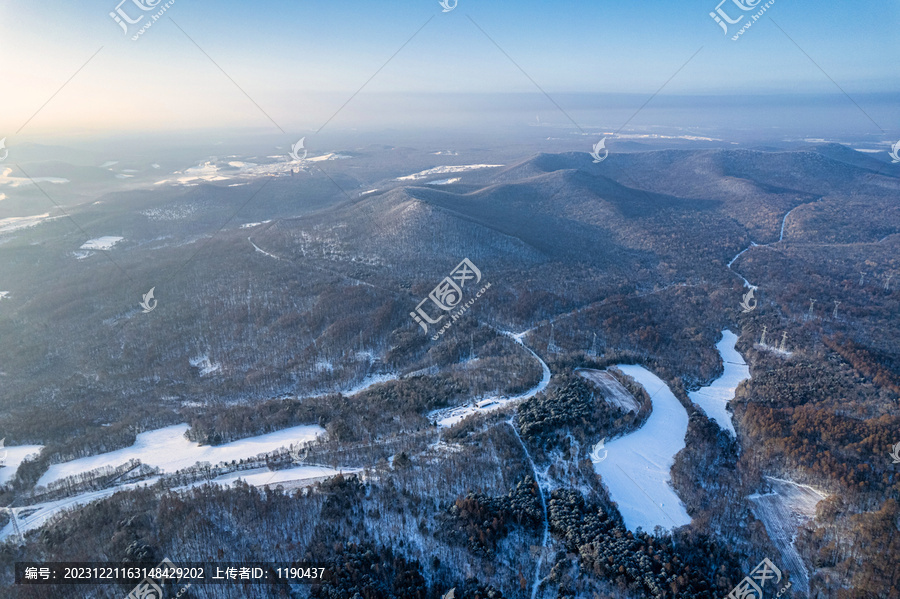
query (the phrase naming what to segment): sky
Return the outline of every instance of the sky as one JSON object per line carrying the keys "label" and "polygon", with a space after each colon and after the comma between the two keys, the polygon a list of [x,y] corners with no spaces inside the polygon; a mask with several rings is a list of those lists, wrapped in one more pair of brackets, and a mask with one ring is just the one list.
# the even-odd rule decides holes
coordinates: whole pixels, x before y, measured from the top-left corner
{"label": "sky", "polygon": [[[557,2],[526,0],[461,1],[447,13],[437,0],[365,2],[306,0],[252,2],[177,0],[134,42],[133,34],[167,3],[160,0],[125,0],[120,9],[130,18],[145,17],[125,33],[110,15],[120,0],[8,0],[0,6],[0,79],[3,98],[0,114],[0,138],[8,136],[8,146],[26,141],[108,134],[239,128],[275,134],[362,127],[407,125],[455,127],[495,118],[516,94],[531,98],[525,112],[560,122],[591,120],[580,104],[596,102],[600,110],[620,93],[624,105],[603,124],[619,125],[657,91],[647,110],[666,104],[667,98],[752,97],[789,96],[836,95],[850,127],[872,134],[897,131],[900,80],[900,53],[896,48],[900,3],[868,0],[858,2],[778,0],[735,42],[730,37],[766,3],[760,0],[726,0],[721,9],[733,19],[745,15],[726,35],[710,16],[718,0]],[[760,3],[747,13],[734,2]],[[159,4],[149,12],[138,9],[139,2]]]}

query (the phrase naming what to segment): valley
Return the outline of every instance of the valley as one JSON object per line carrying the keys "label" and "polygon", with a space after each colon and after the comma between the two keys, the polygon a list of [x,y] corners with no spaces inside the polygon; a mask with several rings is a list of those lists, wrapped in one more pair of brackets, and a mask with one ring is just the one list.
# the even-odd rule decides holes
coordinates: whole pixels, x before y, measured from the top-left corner
{"label": "valley", "polygon": [[[886,591],[896,538],[881,526],[896,514],[900,488],[885,452],[896,430],[900,359],[893,345],[900,294],[890,283],[900,223],[896,202],[900,171],[878,159],[837,144],[798,144],[783,148],[669,148],[659,144],[594,162],[586,152],[530,153],[394,148],[328,148],[300,160],[261,154],[233,155],[149,171],[93,202],[67,206],[80,230],[55,211],[0,220],[0,289],[1,434],[6,434],[7,464],[0,469],[2,564],[25,559],[118,561],[167,557],[180,561],[319,559],[339,574],[329,585],[251,591],[260,597],[439,596],[455,586],[470,597],[722,597],[767,556],[790,578],[796,596],[842,599]],[[477,288],[447,274],[467,258],[492,286],[473,303]],[[420,304],[432,315],[464,313],[438,336],[445,319],[422,326],[410,316]],[[740,306],[749,286],[759,302],[751,311]],[[147,312],[139,303],[151,287],[158,305]],[[8,568],[0,571],[0,593],[13,588]],[[65,185],[88,189],[72,170]],[[784,352],[758,343],[764,331]]]}

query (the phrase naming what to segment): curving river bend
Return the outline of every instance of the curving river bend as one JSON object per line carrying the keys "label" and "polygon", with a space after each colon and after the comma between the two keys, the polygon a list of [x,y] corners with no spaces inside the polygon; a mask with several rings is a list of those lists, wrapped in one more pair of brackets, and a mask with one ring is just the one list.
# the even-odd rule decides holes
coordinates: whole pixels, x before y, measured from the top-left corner
{"label": "curving river bend", "polygon": [[[617,505],[627,528],[633,531],[640,527],[649,533],[657,526],[667,530],[688,524],[691,520],[683,504],[671,485],[670,471],[677,453],[684,448],[688,422],[687,412],[664,381],[642,366],[632,365],[616,365],[618,369],[641,384],[651,397],[652,407],[651,415],[640,429],[606,444],[607,454],[601,461],[594,461],[594,468],[607,488],[611,498]],[[724,373],[709,385],[689,394],[691,400],[724,429],[735,435],[730,416],[725,407],[741,381],[749,378],[749,368],[735,348],[738,336],[726,329],[717,347],[724,364]]]}

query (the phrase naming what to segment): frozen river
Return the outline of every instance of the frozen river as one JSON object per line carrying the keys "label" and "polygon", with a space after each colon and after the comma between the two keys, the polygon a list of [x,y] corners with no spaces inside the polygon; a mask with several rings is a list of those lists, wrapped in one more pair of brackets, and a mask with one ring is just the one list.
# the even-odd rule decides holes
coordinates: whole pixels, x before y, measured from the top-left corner
{"label": "frozen river", "polygon": [[720,354],[724,367],[724,373],[708,386],[689,393],[690,399],[724,430],[730,432],[733,437],[736,435],[731,416],[725,406],[734,398],[736,389],[741,382],[750,378],[749,366],[735,348],[739,337],[728,329],[722,332],[723,338],[716,346]]}
{"label": "frozen river", "polygon": [[627,528],[633,531],[640,527],[651,533],[657,525],[667,530],[688,524],[691,520],[684,506],[672,487],[670,472],[676,454],[685,446],[688,418],[686,410],[663,381],[654,374],[641,366],[633,365],[616,365],[618,369],[641,384],[650,396],[652,403],[651,415],[640,429],[630,434],[606,443],[606,458],[594,464],[594,468],[609,491],[611,499],[616,502]]}

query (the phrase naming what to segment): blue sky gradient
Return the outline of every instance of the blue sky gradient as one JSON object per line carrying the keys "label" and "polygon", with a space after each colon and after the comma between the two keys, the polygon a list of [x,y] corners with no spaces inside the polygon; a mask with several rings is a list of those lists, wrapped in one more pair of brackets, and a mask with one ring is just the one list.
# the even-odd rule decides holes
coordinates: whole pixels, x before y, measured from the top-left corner
{"label": "blue sky gradient", "polygon": [[[98,50],[103,48],[18,135],[39,136],[213,127],[275,127],[268,117],[284,129],[316,129],[377,71],[382,69],[329,127],[364,126],[367,112],[385,121],[403,121],[405,108],[391,114],[392,103],[376,106],[379,96],[434,93],[432,120],[440,122],[442,94],[531,94],[538,91],[529,77],[552,96],[578,93],[651,95],[668,81],[659,97],[699,95],[840,94],[837,84],[853,99],[879,93],[900,98],[900,54],[897,50],[900,3],[866,0],[852,3],[778,0],[737,42],[726,36],[709,16],[716,0],[553,3],[530,0],[460,1],[456,9],[444,14],[437,0],[365,2],[337,0],[248,2],[176,0],[163,17],[134,42],[108,17],[118,0],[44,1],[12,0],[0,6],[0,64],[5,106],[0,117],[0,136],[11,135]],[[894,129],[898,112],[871,106],[881,129]],[[385,66],[385,62],[427,22],[426,26]],[[741,13],[728,0],[723,8],[735,16]],[[140,14],[127,0],[124,10]],[[520,71],[487,36],[521,67]]]}

